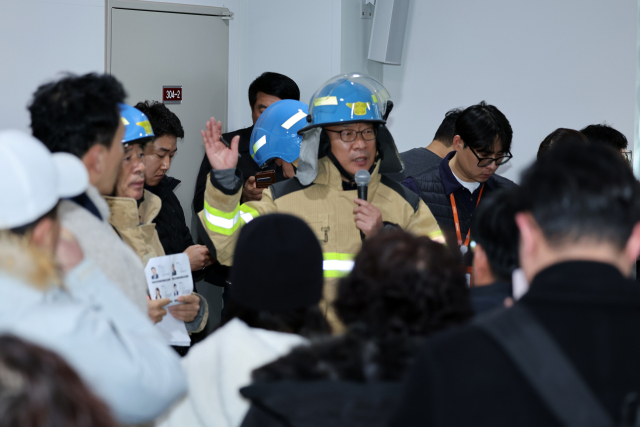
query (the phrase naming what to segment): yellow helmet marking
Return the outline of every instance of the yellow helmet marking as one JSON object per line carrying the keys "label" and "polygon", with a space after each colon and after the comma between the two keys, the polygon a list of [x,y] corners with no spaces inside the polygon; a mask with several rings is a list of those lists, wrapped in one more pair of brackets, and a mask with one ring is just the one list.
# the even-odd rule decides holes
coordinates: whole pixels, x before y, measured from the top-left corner
{"label": "yellow helmet marking", "polygon": [[356,116],[361,116],[366,114],[368,109],[370,109],[370,103],[360,102],[356,102],[355,104],[351,103],[347,103],[346,105],[350,108],[352,109],[353,114],[358,115]]}
{"label": "yellow helmet marking", "polygon": [[335,105],[338,105],[337,97],[333,96],[325,96],[327,97],[322,97],[315,99],[314,104],[314,106]]}
{"label": "yellow helmet marking", "polygon": [[149,121],[147,120],[139,122],[138,122],[135,124],[144,128],[146,133],[149,134],[153,133],[151,125]]}

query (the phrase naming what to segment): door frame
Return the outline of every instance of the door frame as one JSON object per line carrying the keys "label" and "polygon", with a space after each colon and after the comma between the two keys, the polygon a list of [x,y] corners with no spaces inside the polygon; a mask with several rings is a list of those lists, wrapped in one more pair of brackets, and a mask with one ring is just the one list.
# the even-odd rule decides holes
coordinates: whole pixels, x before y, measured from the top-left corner
{"label": "door frame", "polygon": [[105,44],[105,72],[111,75],[111,54],[112,12],[113,9],[121,9],[162,12],[177,13],[197,15],[217,16],[228,17],[227,19],[233,19],[233,13],[227,7],[218,7],[158,2],[135,0],[105,0],[106,25]]}

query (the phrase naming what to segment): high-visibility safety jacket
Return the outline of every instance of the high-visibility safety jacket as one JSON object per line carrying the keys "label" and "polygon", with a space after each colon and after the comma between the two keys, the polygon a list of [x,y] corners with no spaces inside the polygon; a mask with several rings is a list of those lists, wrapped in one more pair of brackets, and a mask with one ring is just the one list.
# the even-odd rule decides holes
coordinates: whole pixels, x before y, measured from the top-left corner
{"label": "high-visibility safety jacket", "polygon": [[[306,221],[319,240],[324,253],[325,301],[329,302],[334,300],[338,278],[347,275],[353,267],[353,259],[363,245],[360,231],[355,224],[353,212],[357,190],[343,191],[341,174],[327,156],[318,160],[318,175],[311,185],[304,187],[294,178],[271,186],[263,191],[261,201],[253,201],[241,205],[242,180],[238,177],[233,188],[225,188],[211,173],[207,182],[204,211],[197,213],[216,250],[216,258],[221,264],[232,265],[234,251],[240,227],[258,216],[277,212],[295,215]],[[379,162],[372,174],[368,189],[368,201],[381,211],[383,222],[395,225],[410,233],[428,236],[434,239],[442,237],[437,221],[419,196],[392,180],[378,173]],[[335,320],[331,311],[327,316],[334,327]],[[264,248],[267,253],[269,248]]]}

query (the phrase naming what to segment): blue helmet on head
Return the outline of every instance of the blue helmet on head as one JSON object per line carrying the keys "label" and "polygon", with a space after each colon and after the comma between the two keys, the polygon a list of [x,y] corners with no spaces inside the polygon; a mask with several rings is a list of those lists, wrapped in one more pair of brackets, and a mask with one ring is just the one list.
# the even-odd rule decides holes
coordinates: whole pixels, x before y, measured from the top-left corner
{"label": "blue helmet on head", "polygon": [[121,103],[118,104],[120,111],[122,121],[125,126],[125,131],[122,143],[126,145],[131,144],[144,144],[150,141],[155,137],[150,123],[146,115],[139,110],[126,104]]}
{"label": "blue helmet on head", "polygon": [[388,92],[380,82],[366,75],[355,73],[338,75],[325,82],[312,96],[309,106],[309,114],[307,118],[307,125],[298,132],[303,135],[296,179],[303,185],[310,185],[318,175],[318,159],[330,154],[331,150],[330,138],[323,128],[327,126],[338,125],[347,125],[351,123],[371,123],[377,130],[376,143],[377,155],[376,162],[380,162],[379,173],[394,173],[403,171],[403,165],[392,136],[386,126],[386,120],[393,106]]}
{"label": "blue helmet on head", "polygon": [[305,126],[308,113],[307,105],[299,101],[286,99],[273,103],[260,115],[253,129],[250,142],[250,153],[255,162],[261,167],[265,167],[269,160],[279,158],[289,163],[294,162],[299,156],[302,137],[297,132]]}
{"label": "blue helmet on head", "polygon": [[340,124],[351,122],[367,122],[385,124],[390,96],[386,89],[376,80],[368,76],[359,74],[341,74],[327,81],[312,97],[309,106],[308,125],[301,130],[301,134],[315,127]]}

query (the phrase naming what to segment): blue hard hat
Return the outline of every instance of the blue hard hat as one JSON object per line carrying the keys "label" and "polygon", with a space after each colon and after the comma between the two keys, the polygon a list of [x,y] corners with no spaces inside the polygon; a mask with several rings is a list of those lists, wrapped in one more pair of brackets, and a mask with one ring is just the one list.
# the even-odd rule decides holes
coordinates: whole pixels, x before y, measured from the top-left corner
{"label": "blue hard hat", "polygon": [[294,162],[299,156],[302,137],[297,132],[307,124],[306,119],[308,112],[307,105],[299,101],[287,99],[273,103],[260,115],[253,129],[250,142],[250,155],[260,167],[264,167],[270,159],[279,158],[289,163]]}
{"label": "blue hard hat", "polygon": [[308,124],[299,133],[303,133],[314,127],[339,124],[347,122],[359,122],[386,123],[385,114],[390,96],[382,84],[368,76],[355,73],[351,74],[342,74],[334,77],[321,86],[312,97],[309,106]]}
{"label": "blue hard hat", "polygon": [[139,110],[126,104],[121,103],[118,104],[120,111],[122,121],[125,126],[125,132],[122,141],[123,144],[142,144],[146,143],[154,138],[154,134],[150,123],[146,115]]}

